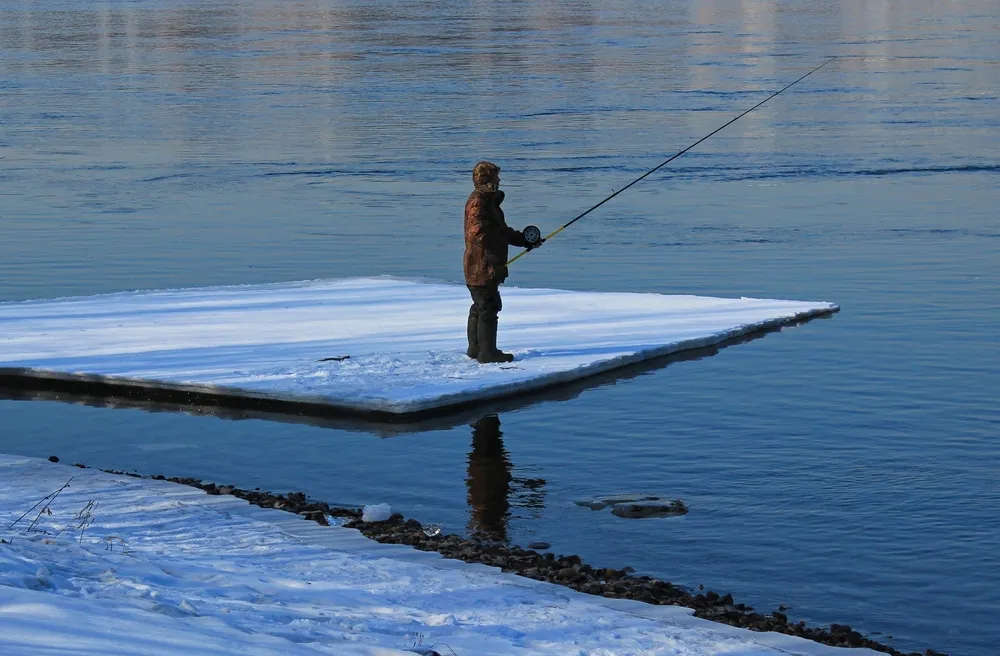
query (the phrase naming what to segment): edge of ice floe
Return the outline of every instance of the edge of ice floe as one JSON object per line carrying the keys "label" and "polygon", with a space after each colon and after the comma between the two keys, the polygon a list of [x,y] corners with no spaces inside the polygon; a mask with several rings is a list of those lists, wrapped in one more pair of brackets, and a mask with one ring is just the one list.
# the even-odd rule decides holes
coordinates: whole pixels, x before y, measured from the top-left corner
{"label": "edge of ice floe", "polygon": [[0,385],[11,384],[22,387],[25,380],[78,385],[110,386],[112,390],[141,389],[157,392],[188,394],[215,399],[195,398],[188,401],[211,401],[213,405],[242,400],[274,401],[300,407],[319,406],[328,411],[349,414],[384,415],[400,417],[454,409],[458,407],[534,391],[583,379],[640,362],[689,350],[713,346],[725,341],[801,321],[838,312],[841,308],[835,303],[822,303],[811,309],[785,316],[745,325],[708,336],[685,340],[597,362],[573,370],[555,372],[532,379],[492,385],[485,388],[432,397],[394,401],[386,399],[346,399],[342,397],[265,392],[230,386],[173,383],[126,377],[79,373],[75,374],[35,368],[0,368]]}

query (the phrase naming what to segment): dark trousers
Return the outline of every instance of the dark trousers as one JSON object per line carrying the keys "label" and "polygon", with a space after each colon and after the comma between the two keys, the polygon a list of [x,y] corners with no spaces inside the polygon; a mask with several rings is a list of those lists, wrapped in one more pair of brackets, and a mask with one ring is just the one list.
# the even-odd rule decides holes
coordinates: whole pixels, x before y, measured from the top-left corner
{"label": "dark trousers", "polygon": [[499,284],[494,284],[479,286],[468,286],[473,301],[469,313],[467,330],[469,347],[467,352],[469,356],[475,358],[483,348],[489,351],[496,351],[496,334],[498,319],[498,314],[502,309],[502,301],[499,289]]}

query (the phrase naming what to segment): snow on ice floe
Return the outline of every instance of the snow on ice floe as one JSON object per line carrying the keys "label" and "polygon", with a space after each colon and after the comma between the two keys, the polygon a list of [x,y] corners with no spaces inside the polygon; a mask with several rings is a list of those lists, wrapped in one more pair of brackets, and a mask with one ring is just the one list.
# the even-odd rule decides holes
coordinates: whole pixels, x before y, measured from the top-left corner
{"label": "snow on ice floe", "polygon": [[8,372],[67,378],[88,376],[142,385],[319,403],[343,409],[403,414],[494,398],[582,378],[657,356],[713,344],[764,328],[837,310],[834,303],[648,294],[586,292],[505,287],[499,343],[518,358],[510,365],[481,365],[464,356],[468,293],[465,286],[400,280],[385,277],[127,293],[0,304],[0,367]]}
{"label": "snow on ice floe", "polygon": [[[592,596],[481,565],[443,559],[438,554],[370,541],[352,528],[324,527],[287,512],[254,507],[233,496],[209,496],[200,490],[167,482],[119,476],[24,457],[0,455],[0,554],[0,653],[10,656],[71,653],[78,656],[146,656],[406,655],[417,643],[456,655],[565,654],[729,655],[736,656],[874,656],[876,652],[829,647],[778,633],[756,633],[695,618],[688,609]],[[55,497],[32,531],[26,530],[37,511],[16,522],[32,505],[71,479],[70,486]]]}

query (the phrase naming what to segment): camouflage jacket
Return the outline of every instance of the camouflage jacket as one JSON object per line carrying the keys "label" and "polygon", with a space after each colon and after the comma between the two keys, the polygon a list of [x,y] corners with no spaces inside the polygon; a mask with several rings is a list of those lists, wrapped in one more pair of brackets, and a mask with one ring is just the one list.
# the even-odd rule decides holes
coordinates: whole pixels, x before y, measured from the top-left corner
{"label": "camouflage jacket", "polygon": [[486,191],[478,188],[470,194],[465,206],[465,235],[464,272],[467,284],[471,286],[480,286],[503,283],[508,274],[506,263],[508,259],[508,245],[523,247],[529,246],[522,232],[509,227],[505,221],[504,214],[500,206],[505,197],[503,191]]}

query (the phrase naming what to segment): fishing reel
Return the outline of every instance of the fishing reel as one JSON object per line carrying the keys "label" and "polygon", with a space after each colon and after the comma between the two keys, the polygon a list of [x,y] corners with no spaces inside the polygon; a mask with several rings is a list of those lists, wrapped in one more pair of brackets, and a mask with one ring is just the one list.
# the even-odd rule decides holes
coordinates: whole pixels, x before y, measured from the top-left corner
{"label": "fishing reel", "polygon": [[539,228],[533,225],[529,225],[524,228],[523,233],[524,238],[529,244],[528,248],[532,249],[540,245],[542,241],[541,233]]}

